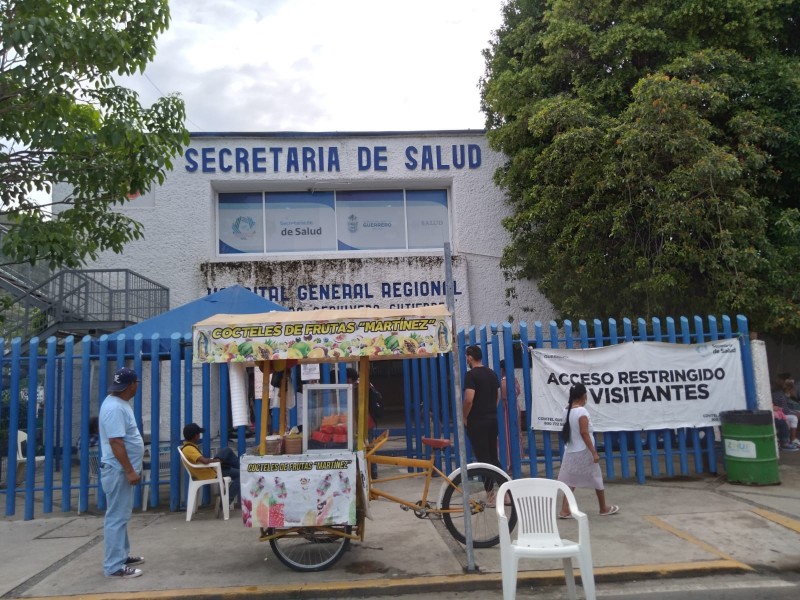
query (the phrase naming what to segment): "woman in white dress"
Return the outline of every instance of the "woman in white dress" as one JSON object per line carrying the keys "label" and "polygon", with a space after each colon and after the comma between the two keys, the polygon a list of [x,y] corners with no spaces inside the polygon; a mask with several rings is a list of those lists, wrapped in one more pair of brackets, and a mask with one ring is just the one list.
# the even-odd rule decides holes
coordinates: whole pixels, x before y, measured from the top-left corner
{"label": "woman in white dress", "polygon": [[[593,443],[593,431],[588,412],[585,407],[588,398],[586,387],[582,384],[576,384],[569,389],[569,404],[565,410],[564,421],[561,437],[565,444],[564,454],[561,463],[558,479],[569,486],[574,491],[575,487],[595,489],[599,506],[600,515],[605,516],[619,512],[619,505],[606,505],[604,486],[599,462],[600,458]],[[565,497],[558,517],[566,519],[572,517]]]}

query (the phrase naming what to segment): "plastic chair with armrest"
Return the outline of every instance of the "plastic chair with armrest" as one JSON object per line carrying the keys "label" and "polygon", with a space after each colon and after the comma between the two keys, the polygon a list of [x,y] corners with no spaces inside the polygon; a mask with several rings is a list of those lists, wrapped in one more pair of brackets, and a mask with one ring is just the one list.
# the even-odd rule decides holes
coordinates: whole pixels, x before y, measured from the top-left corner
{"label": "plastic chair with armrest", "polygon": [[[587,600],[595,600],[595,590],[587,514],[579,511],[573,492],[561,481],[539,478],[526,478],[506,482],[499,488],[496,500],[496,508],[499,521],[503,598],[509,600],[515,598],[520,558],[544,559],[562,558],[569,598],[576,600],[576,590],[572,562],[573,558],[577,559],[581,580]],[[572,515],[578,523],[578,542],[562,539],[559,532],[557,512],[559,508],[558,495],[560,491],[566,496]],[[518,518],[516,539],[512,540],[504,507],[504,500],[507,493],[511,494]]]}
{"label": "plastic chair with armrest", "polygon": [[[229,495],[230,477],[222,475],[222,468],[220,463],[204,464],[190,463],[182,451],[180,447],[177,447],[183,465],[186,470],[189,477],[189,486],[187,494],[187,499],[186,522],[191,521],[193,515],[197,508],[197,497],[201,488],[206,485],[219,485],[219,496],[216,502],[221,502],[224,520],[228,520],[230,511]],[[194,479],[191,472],[190,467],[196,469],[212,469],[216,472],[216,477],[209,479]]]}

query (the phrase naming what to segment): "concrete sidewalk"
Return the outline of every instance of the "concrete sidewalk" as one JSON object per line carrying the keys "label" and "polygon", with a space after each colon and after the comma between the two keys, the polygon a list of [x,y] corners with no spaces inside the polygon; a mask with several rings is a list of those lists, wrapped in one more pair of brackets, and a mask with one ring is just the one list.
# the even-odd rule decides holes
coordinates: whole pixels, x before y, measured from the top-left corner
{"label": "concrete sidewalk", "polygon": [[[353,542],[350,550],[333,568],[317,573],[298,573],[285,568],[273,554],[268,543],[258,542],[258,531],[243,527],[238,509],[227,522],[215,518],[212,509],[204,508],[187,524],[184,513],[136,512],[129,528],[133,553],[146,556],[142,577],[129,580],[106,579],[102,573],[102,516],[59,516],[28,521],[0,520],[0,598],[250,598],[312,598],[342,596],[411,594],[415,591],[485,589],[498,596],[501,590],[499,548],[475,550],[478,573],[465,573],[466,555],[463,546],[455,543],[439,521],[421,520],[390,502],[371,502],[374,519],[367,521],[364,542]],[[800,569],[800,456],[781,455],[781,486],[752,487],[727,484],[724,477],[675,477],[646,483],[607,483],[607,501],[622,506],[619,515],[599,517],[593,491],[577,490],[578,505],[589,515],[596,580],[601,587],[604,581],[749,571]],[[519,586],[564,583],[559,561],[523,564]],[[563,537],[575,536],[575,521],[559,521]],[[417,498],[407,482],[401,495]]]}

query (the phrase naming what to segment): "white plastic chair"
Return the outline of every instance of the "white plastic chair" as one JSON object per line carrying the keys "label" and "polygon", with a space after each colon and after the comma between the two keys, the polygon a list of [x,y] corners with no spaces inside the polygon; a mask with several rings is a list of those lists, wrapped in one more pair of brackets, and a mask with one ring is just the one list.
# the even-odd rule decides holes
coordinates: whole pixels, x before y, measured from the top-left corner
{"label": "white plastic chair", "polygon": [[[215,484],[219,486],[219,497],[216,502],[221,502],[224,520],[228,520],[230,510],[229,495],[230,477],[222,475],[222,468],[220,463],[205,464],[191,463],[187,460],[180,447],[177,448],[183,465],[186,470],[189,477],[189,485],[187,495],[187,499],[186,522],[191,521],[193,515],[197,508],[197,496],[201,488],[205,485],[213,485]],[[216,477],[212,479],[199,480],[193,479],[190,467],[195,468],[203,468],[214,469],[216,472]]]}
{"label": "white plastic chair", "polygon": [[[26,457],[23,455],[22,448],[22,443],[25,442],[27,443],[28,437],[25,431],[17,430],[17,459],[18,463],[26,461]],[[42,455],[37,455],[34,457],[37,464],[45,460],[45,457]],[[29,445],[27,445],[26,452],[35,451],[35,448],[33,448]]]}
{"label": "white plastic chair", "polygon": [[[528,478],[509,481],[502,484],[497,494],[496,507],[499,524],[503,595],[504,600],[513,600],[516,594],[519,558],[547,559],[562,558],[570,600],[576,600],[576,590],[572,564],[572,557],[577,559],[586,600],[596,600],[587,514],[579,511],[574,495],[567,485],[559,481],[540,478]],[[579,537],[578,543],[559,537],[557,513],[559,509],[558,492],[563,492],[567,499],[573,517],[577,520]],[[504,508],[505,493],[511,493],[518,519],[516,539],[512,541]]]}
{"label": "white plastic chair", "polygon": [[[33,452],[36,450],[32,446],[27,444],[28,436],[26,432],[18,429],[17,434],[17,477],[16,486],[20,486],[25,482],[26,474],[26,463],[27,459],[25,455],[23,455],[22,448],[23,442],[26,442],[26,452]],[[42,464],[46,457],[42,455],[34,455],[35,465],[36,469]]]}

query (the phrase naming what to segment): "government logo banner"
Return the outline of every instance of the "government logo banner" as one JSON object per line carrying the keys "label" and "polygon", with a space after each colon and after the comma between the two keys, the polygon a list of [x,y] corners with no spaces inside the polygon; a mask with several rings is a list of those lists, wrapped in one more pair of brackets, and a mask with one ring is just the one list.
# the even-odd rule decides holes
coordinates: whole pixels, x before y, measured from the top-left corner
{"label": "government logo banner", "polygon": [[571,385],[582,382],[587,388],[588,396],[586,405],[595,432],[713,426],[719,425],[719,412],[746,408],[740,344],[736,338],[699,344],[687,345],[658,342],[633,342],[593,349],[532,349],[532,429],[560,431]]}

